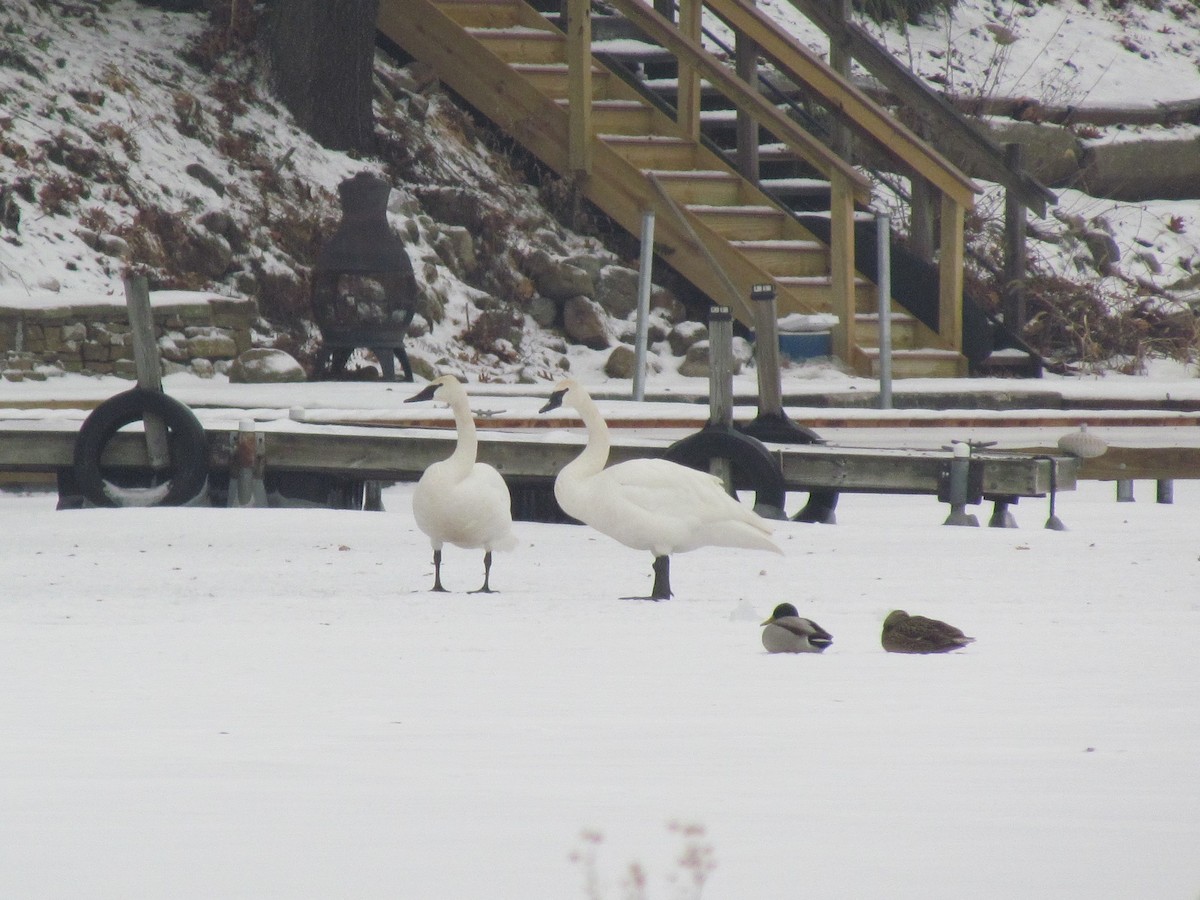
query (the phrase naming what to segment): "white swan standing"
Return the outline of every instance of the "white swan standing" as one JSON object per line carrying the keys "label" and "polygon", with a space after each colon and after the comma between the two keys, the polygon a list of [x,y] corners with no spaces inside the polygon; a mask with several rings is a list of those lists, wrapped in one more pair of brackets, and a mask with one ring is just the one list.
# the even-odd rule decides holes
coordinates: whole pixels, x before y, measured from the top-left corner
{"label": "white swan standing", "polygon": [[672,596],[669,574],[670,554],[714,545],[783,552],[770,538],[771,525],[731,496],[717,477],[664,459],[632,459],[605,469],[610,447],[607,425],[587,391],[572,378],[559,382],[541,413],[566,405],[577,410],[588,430],[588,441],[584,450],[557,474],[554,490],[559,506],[569,515],[632,548],[647,550],[653,555],[654,584],[649,599],[662,600]]}
{"label": "white swan standing", "polygon": [[440,576],[443,544],[449,543],[465,549],[484,549],[484,583],[477,592],[492,593],[489,582],[493,550],[511,550],[518,544],[512,530],[511,499],[507,485],[495,468],[477,461],[477,437],[466,391],[454,375],[443,375],[405,402],[414,402],[435,399],[448,403],[454,414],[457,432],[457,444],[452,456],[427,466],[413,493],[413,512],[418,527],[430,538],[435,569],[434,591],[445,591]]}

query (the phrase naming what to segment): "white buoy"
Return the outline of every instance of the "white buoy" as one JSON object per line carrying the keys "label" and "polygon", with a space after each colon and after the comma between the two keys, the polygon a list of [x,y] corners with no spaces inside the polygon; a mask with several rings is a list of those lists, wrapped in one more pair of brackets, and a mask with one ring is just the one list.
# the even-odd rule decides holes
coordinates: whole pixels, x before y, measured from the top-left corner
{"label": "white buoy", "polygon": [[1057,443],[1058,448],[1064,452],[1081,459],[1086,459],[1098,457],[1104,454],[1108,448],[1106,442],[1092,433],[1088,432],[1086,422],[1080,426],[1079,430],[1062,436]]}

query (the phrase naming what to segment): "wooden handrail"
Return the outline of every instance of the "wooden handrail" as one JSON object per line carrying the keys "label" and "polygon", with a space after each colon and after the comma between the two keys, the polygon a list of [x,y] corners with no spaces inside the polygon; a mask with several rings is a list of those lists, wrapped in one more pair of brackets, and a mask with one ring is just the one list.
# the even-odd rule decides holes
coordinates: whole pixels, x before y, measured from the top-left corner
{"label": "wooden handrail", "polygon": [[870,203],[871,185],[864,176],[794,122],[697,43],[687,38],[669,22],[640,0],[611,0],[611,5],[633,22],[649,37],[674,54],[681,64],[691,67],[740,108],[748,113],[829,180],[843,179],[849,184],[855,199],[865,204]]}
{"label": "wooden handrail", "polygon": [[1023,170],[1013,170],[1005,161],[1002,148],[972,125],[943,97],[931,89],[893,57],[886,48],[855,23],[843,21],[831,12],[825,0],[788,0],[796,9],[820,28],[837,44],[903,102],[930,121],[940,138],[951,142],[970,160],[981,167],[987,179],[1000,184],[1017,195],[1026,207],[1040,216],[1045,216],[1047,203],[1057,204],[1057,196]]}
{"label": "wooden handrail", "polygon": [[870,139],[883,154],[921,176],[965,208],[973,208],[975,195],[981,193],[981,188],[954,165],[786,32],[765,13],[743,0],[704,0],[714,13],[736,32],[745,33],[783,73],[824,100],[829,110],[857,133]]}

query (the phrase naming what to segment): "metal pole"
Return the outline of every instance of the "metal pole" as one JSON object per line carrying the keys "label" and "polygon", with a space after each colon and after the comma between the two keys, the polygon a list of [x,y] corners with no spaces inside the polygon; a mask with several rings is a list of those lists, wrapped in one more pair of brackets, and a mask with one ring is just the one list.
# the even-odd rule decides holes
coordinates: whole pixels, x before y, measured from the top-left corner
{"label": "metal pole", "polygon": [[635,351],[635,364],[633,378],[633,399],[640,401],[644,400],[648,333],[648,322],[655,223],[655,214],[653,210],[648,209],[643,212],[642,221],[641,246],[637,308]]}
{"label": "metal pole", "polygon": [[878,305],[878,327],[880,382],[880,409],[892,409],[892,362],[891,329],[890,215],[881,212],[877,215]]}

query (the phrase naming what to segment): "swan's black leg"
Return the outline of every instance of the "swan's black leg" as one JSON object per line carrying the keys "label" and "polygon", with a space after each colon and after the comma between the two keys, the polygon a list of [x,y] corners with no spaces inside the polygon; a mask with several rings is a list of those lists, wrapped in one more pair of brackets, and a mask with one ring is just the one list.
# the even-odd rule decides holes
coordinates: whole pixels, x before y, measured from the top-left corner
{"label": "swan's black leg", "polygon": [[489,587],[490,570],[492,563],[492,551],[485,551],[484,559],[485,575],[483,586],[479,589],[469,593],[488,593],[495,592]]}
{"label": "swan's black leg", "polygon": [[669,580],[669,571],[670,559],[668,555],[655,557],[653,565],[654,579],[652,591],[649,596],[633,597],[624,597],[623,599],[652,600],[656,601],[668,599],[672,596]]}
{"label": "swan's black leg", "polygon": [[435,581],[432,590],[436,592],[446,592],[446,589],[443,587],[440,576],[440,572],[442,552],[439,548],[433,551],[433,558],[435,569]]}
{"label": "swan's black leg", "polygon": [[656,600],[663,600],[668,599],[673,595],[670,586],[670,555],[663,555],[655,558],[653,565],[654,579],[652,593],[649,599]]}

